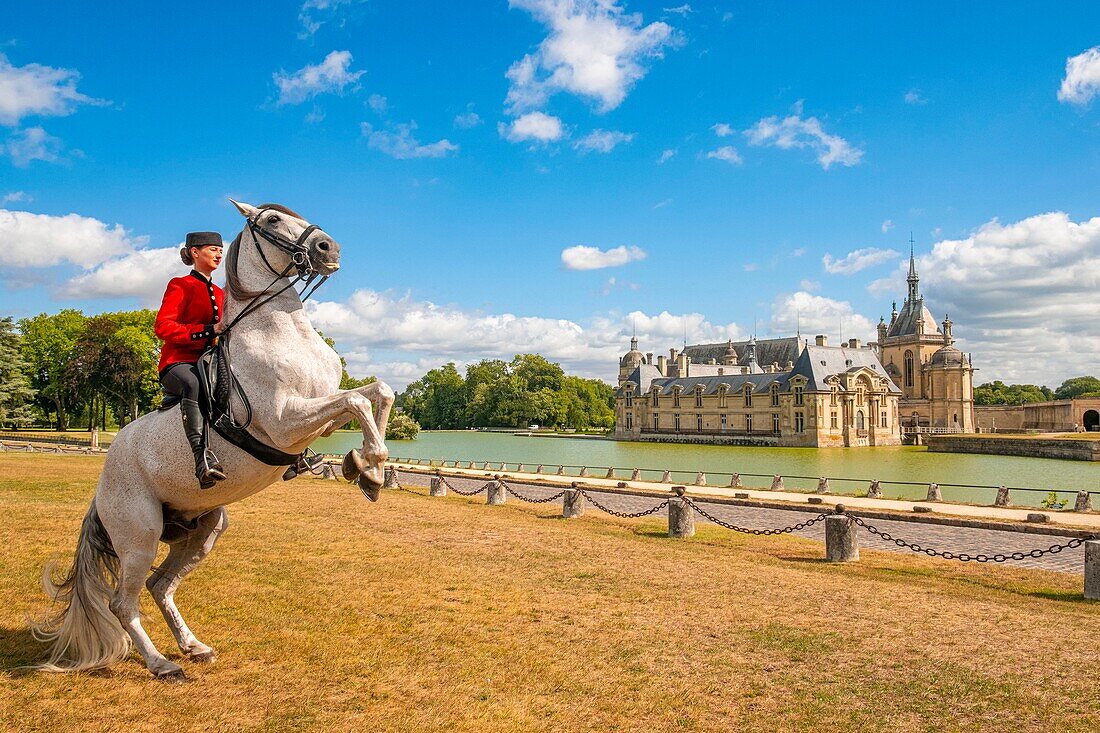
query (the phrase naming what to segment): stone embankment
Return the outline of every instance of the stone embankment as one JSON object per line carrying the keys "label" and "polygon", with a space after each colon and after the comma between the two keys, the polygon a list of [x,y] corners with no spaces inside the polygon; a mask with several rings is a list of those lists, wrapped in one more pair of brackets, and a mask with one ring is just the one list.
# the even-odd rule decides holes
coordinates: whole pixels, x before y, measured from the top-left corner
{"label": "stone embankment", "polygon": [[973,453],[1089,461],[1100,461],[1100,440],[1090,439],[1056,438],[983,435],[928,435],[926,438],[929,452]]}

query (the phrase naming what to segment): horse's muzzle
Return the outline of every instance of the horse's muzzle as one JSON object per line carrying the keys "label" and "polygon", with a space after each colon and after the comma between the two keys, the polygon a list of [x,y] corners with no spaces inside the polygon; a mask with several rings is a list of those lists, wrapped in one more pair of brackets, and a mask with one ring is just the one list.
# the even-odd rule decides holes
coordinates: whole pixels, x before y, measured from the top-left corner
{"label": "horse's muzzle", "polygon": [[323,275],[331,275],[339,269],[340,251],[340,245],[324,233],[319,233],[311,239],[308,246],[309,258],[314,270]]}

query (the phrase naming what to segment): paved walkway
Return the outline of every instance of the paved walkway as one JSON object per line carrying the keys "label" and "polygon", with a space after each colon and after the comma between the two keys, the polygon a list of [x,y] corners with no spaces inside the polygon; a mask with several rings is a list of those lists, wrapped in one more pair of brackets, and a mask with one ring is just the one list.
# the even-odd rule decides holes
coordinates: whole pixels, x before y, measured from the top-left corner
{"label": "paved walkway", "polygon": [[[1069,537],[1062,536],[945,525],[875,518],[867,522],[904,540],[940,550],[973,555],[1024,552],[1064,543]],[[700,497],[702,487],[691,487],[690,494],[718,519],[741,526],[761,529],[787,527],[815,516],[803,510],[733,505],[707,502]],[[1008,560],[1005,564],[1017,567],[1083,574],[1084,552],[1082,546],[1034,558]],[[637,512],[654,506],[661,499],[589,488],[599,484],[600,480],[584,479],[586,490],[598,495],[601,503],[616,511]],[[461,490],[473,490],[486,484],[485,471],[458,471],[446,469],[448,483]],[[531,497],[542,498],[561,491],[561,487],[524,483],[520,475],[508,473],[505,481]],[[913,553],[860,529],[859,540],[861,548]],[[423,466],[419,471],[397,470],[402,484],[427,485],[429,478]],[[819,523],[795,534],[824,542],[824,523]],[[892,503],[903,504],[910,508],[913,503],[864,499],[878,510]],[[779,499],[784,492],[753,492],[767,499]],[[855,507],[854,499],[833,499]],[[664,517],[668,514],[663,510],[653,516]],[[707,522],[703,517],[696,515],[696,522]],[[469,478],[458,478],[454,474],[465,473]],[[647,488],[660,486],[647,483]],[[792,495],[804,500],[805,495]],[[543,481],[550,477],[538,476]]]}

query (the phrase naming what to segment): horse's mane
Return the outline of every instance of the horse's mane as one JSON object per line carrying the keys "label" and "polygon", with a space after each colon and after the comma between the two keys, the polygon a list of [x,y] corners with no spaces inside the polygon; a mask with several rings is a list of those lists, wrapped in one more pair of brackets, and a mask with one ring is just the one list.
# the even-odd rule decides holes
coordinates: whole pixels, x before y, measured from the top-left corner
{"label": "horse's mane", "polygon": [[271,209],[294,217],[299,219],[306,220],[300,214],[282,205],[273,203],[265,203],[256,208],[261,209]]}

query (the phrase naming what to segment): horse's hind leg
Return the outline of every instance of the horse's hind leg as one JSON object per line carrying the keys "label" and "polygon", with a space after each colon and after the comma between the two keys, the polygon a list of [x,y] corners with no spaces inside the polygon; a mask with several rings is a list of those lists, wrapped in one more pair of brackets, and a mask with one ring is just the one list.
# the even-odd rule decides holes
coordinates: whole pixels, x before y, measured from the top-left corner
{"label": "horse's hind leg", "polygon": [[174,593],[183,579],[192,572],[213,548],[218,538],[228,527],[227,514],[224,507],[220,507],[200,517],[195,528],[186,532],[182,537],[169,543],[170,551],[162,564],[156,568],[146,581],[146,585],[170,628],[181,651],[194,661],[212,661],[215,655],[213,649],[199,641],[188,627],[174,603]]}
{"label": "horse's hind leg", "polygon": [[119,501],[104,501],[102,506],[97,503],[97,509],[119,557],[119,577],[115,594],[110,603],[110,608],[130,637],[150,672],[160,678],[184,680],[184,673],[180,666],[166,659],[156,648],[141,624],[139,598],[143,583],[155,559],[163,526],[162,508],[150,497],[141,497],[128,493],[118,497]]}

